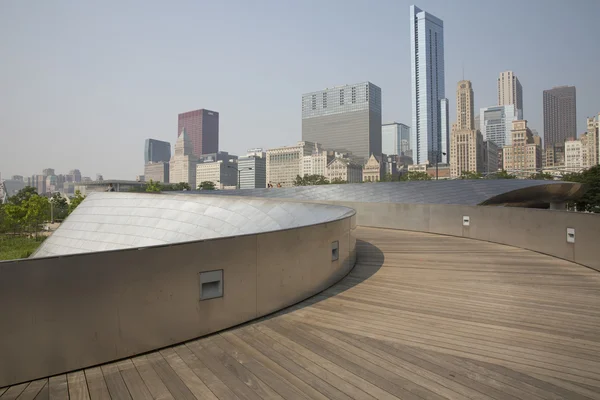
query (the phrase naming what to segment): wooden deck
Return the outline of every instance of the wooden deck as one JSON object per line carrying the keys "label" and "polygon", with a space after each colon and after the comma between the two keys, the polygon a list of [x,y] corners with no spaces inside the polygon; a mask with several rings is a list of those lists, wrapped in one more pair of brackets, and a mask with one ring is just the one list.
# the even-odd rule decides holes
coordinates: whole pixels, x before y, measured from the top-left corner
{"label": "wooden deck", "polygon": [[319,295],[270,317],[218,334],[142,356],[102,366],[0,389],[0,399],[274,399],[583,399],[600,399],[600,273],[571,263],[528,251],[479,241],[419,233],[359,227],[358,262],[352,273],[339,284]]}

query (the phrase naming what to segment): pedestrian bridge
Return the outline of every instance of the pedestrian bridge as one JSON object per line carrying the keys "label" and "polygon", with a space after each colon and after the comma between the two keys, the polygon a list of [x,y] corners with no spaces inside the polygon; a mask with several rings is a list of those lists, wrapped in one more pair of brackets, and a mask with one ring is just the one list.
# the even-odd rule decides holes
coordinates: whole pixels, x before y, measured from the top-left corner
{"label": "pedestrian bridge", "polygon": [[[323,221],[266,232],[245,233],[238,236],[0,263],[0,306],[4,321],[0,336],[0,376],[6,386],[0,390],[0,398],[219,398],[460,399],[586,399],[600,398],[600,280],[597,238],[600,234],[600,220],[597,215],[517,208],[450,205],[347,202],[329,201],[330,213],[321,209]],[[210,270],[223,267],[224,297],[204,301],[198,298],[198,264]],[[50,267],[73,277],[62,286],[52,280]],[[64,293],[61,299],[45,286],[49,281]],[[54,304],[39,304],[52,293]],[[574,229],[574,243],[566,229]],[[227,200],[221,200],[220,207],[227,208]],[[284,208],[293,210],[293,201]],[[337,240],[337,251],[330,245]]]}

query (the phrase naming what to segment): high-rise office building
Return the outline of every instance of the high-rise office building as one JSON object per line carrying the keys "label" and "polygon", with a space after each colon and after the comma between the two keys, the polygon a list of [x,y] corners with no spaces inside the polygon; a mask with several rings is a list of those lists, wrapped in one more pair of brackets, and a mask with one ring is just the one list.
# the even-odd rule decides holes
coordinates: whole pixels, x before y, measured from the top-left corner
{"label": "high-rise office building", "polygon": [[254,155],[250,155],[246,156],[238,157],[238,163],[240,186],[241,189],[266,188],[266,158]]}
{"label": "high-rise office building", "polygon": [[540,145],[535,144],[531,130],[527,126],[527,120],[517,120],[512,123],[513,127],[512,132],[512,145],[503,147],[503,166],[505,170],[523,177],[528,177],[532,174],[535,174],[542,166],[542,157]]}
{"label": "high-rise office building", "polygon": [[381,116],[382,112],[381,97],[381,88],[369,82],[364,82],[356,84],[340,86],[302,95],[302,140],[321,144],[324,149],[351,152],[355,156],[360,157],[365,160],[372,154],[381,154]]}
{"label": "high-rise office building", "polygon": [[217,153],[219,149],[219,112],[204,109],[200,109],[184,113],[178,115],[178,136],[185,129],[186,132],[192,144],[193,150],[193,155],[199,158],[202,154]]}
{"label": "high-rise office building", "polygon": [[73,182],[77,182],[77,183],[82,181],[82,176],[80,170],[76,169],[74,169],[69,171],[69,175],[72,176]]}
{"label": "high-rise office building", "polygon": [[543,92],[543,109],[544,131],[544,146],[549,146],[558,143],[563,143],[569,138],[577,138],[576,125],[576,88],[573,86],[559,86]]}
{"label": "high-rise office building", "polygon": [[50,176],[55,175],[55,170],[52,168],[48,168],[44,169],[43,172],[42,172],[44,176]]}
{"label": "high-rise office building", "polygon": [[188,183],[192,190],[196,189],[196,174],[197,158],[193,152],[193,145],[184,128],[176,141],[173,157],[172,155],[169,165],[169,183]]}
{"label": "high-rise office building", "polygon": [[412,107],[411,145],[413,152],[413,159],[416,164],[443,162],[448,163],[449,143],[448,102],[445,96],[444,51],[443,21],[413,5],[410,8]]}
{"label": "high-rise office building", "polygon": [[382,124],[382,153],[389,155],[403,155],[410,150],[410,129],[407,125],[395,122]]}
{"label": "high-rise office building", "polygon": [[600,114],[596,117],[587,117],[587,142],[586,144],[588,148],[587,153],[588,158],[587,161],[587,167],[591,167],[600,164]]}
{"label": "high-rise office building", "polygon": [[481,134],[474,124],[474,95],[471,82],[467,80],[458,81],[456,94],[457,98],[457,122],[453,125],[450,140],[450,176],[454,178],[459,177],[465,172],[476,172],[480,173],[484,172],[484,151],[483,138]]}
{"label": "high-rise office building", "polygon": [[483,173],[486,175],[492,174],[502,168],[502,161],[501,157],[502,153],[502,148],[493,142],[488,140],[483,142]]}
{"label": "high-rise office building", "polygon": [[144,156],[144,163],[146,164],[150,163],[165,162],[169,162],[171,155],[171,143],[154,139],[145,139]]}
{"label": "high-rise office building", "polygon": [[515,74],[511,71],[500,72],[498,80],[498,106],[509,105],[513,105],[523,113],[523,96],[521,83]]}
{"label": "high-rise office building", "polygon": [[480,109],[480,130],[485,141],[492,141],[497,145],[501,147],[510,145],[512,142],[512,122],[518,120],[522,120],[522,114],[521,110],[518,110],[515,105],[506,105],[502,106],[494,106]]}
{"label": "high-rise office building", "polygon": [[560,167],[565,165],[565,143],[557,143],[553,145],[546,146],[543,154],[543,167],[545,168]]}

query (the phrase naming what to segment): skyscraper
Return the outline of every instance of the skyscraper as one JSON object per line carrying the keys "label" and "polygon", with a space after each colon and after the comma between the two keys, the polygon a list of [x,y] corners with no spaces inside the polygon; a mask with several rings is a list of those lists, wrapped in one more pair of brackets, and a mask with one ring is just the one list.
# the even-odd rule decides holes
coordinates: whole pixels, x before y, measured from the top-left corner
{"label": "skyscraper", "polygon": [[372,154],[381,154],[381,88],[369,82],[365,82],[356,84],[340,86],[302,95],[302,141],[320,143],[325,150],[350,151],[353,155],[366,160]]}
{"label": "skyscraper", "polygon": [[517,109],[515,105],[507,105],[503,106],[494,106],[480,109],[480,130],[483,136],[483,139],[487,141],[492,141],[501,148],[506,145],[512,144],[512,136],[511,132],[512,128],[512,122],[518,120],[522,120],[522,112]]}
{"label": "skyscraper", "polygon": [[457,88],[457,122],[453,125],[451,134],[450,155],[450,169],[451,177],[459,177],[465,172],[484,172],[484,158],[483,154],[484,150],[483,139],[481,134],[474,124],[474,95],[471,82],[467,80],[458,81]]}
{"label": "skyscraper", "polygon": [[540,145],[534,143],[533,135],[531,131],[527,126],[527,120],[518,120],[512,122],[512,145],[503,147],[503,168],[507,171],[514,173],[522,177],[528,177],[532,174],[536,173],[542,166],[542,157]]}
{"label": "skyscraper", "polygon": [[217,112],[204,109],[197,110],[184,113],[178,115],[178,136],[185,129],[193,147],[193,154],[199,158],[202,154],[217,153],[219,146],[219,113]]}
{"label": "skyscraper", "polygon": [[443,21],[413,5],[410,7],[411,49],[412,105],[412,117],[411,144],[413,151],[413,157],[415,164],[442,162],[447,164],[449,149],[448,104],[445,98]]}
{"label": "skyscraper", "polygon": [[154,139],[146,139],[145,144],[144,152],[144,156],[145,164],[159,162],[169,162],[171,155],[171,143]]}
{"label": "skyscraper", "polygon": [[544,146],[548,147],[557,143],[563,143],[569,138],[577,138],[576,127],[576,88],[573,86],[562,86],[556,87],[549,90],[544,90],[543,95],[544,142]]}
{"label": "skyscraper", "polygon": [[410,150],[410,129],[407,125],[395,122],[382,124],[382,153],[389,155],[403,155]]}
{"label": "skyscraper", "polygon": [[498,105],[515,105],[517,109],[523,111],[523,100],[522,87],[518,78],[512,71],[506,71],[500,73],[498,80]]}
{"label": "skyscraper", "polygon": [[176,141],[174,153],[170,160],[169,167],[169,183],[188,183],[192,190],[196,189],[196,174],[197,158],[193,153],[193,145],[184,128]]}

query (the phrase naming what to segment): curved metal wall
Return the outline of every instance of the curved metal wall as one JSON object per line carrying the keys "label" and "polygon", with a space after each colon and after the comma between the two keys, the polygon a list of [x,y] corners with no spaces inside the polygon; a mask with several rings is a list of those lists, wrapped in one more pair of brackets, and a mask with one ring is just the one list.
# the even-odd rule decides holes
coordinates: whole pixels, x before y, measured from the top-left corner
{"label": "curved metal wall", "polygon": [[83,202],[38,249],[32,258],[150,246],[265,232],[304,226],[338,219],[350,210],[339,207],[302,203],[279,202],[271,200],[206,196],[188,196],[180,194],[154,193],[122,193],[108,192],[91,194]]}
{"label": "curved metal wall", "polygon": [[[317,293],[338,281],[352,269],[356,258],[354,232],[356,221],[353,211],[334,207],[343,212],[337,220],[278,231],[169,245],[45,258],[0,262],[0,314],[3,318],[0,333],[0,387],[108,362],[185,341],[255,319],[293,304]],[[199,273],[223,269],[224,297],[200,301]],[[332,262],[332,242],[338,242],[338,259]]]}
{"label": "curved metal wall", "polygon": [[[577,263],[600,271],[600,248],[597,241],[600,236],[600,214],[561,211],[511,207],[466,206],[454,205],[377,203],[356,202],[327,202],[331,204],[341,205],[355,209],[357,213],[357,224],[362,226],[409,230],[463,237],[499,243],[535,251]],[[574,229],[574,243],[567,242],[567,229]],[[469,225],[465,227],[462,217],[469,217]]]}

